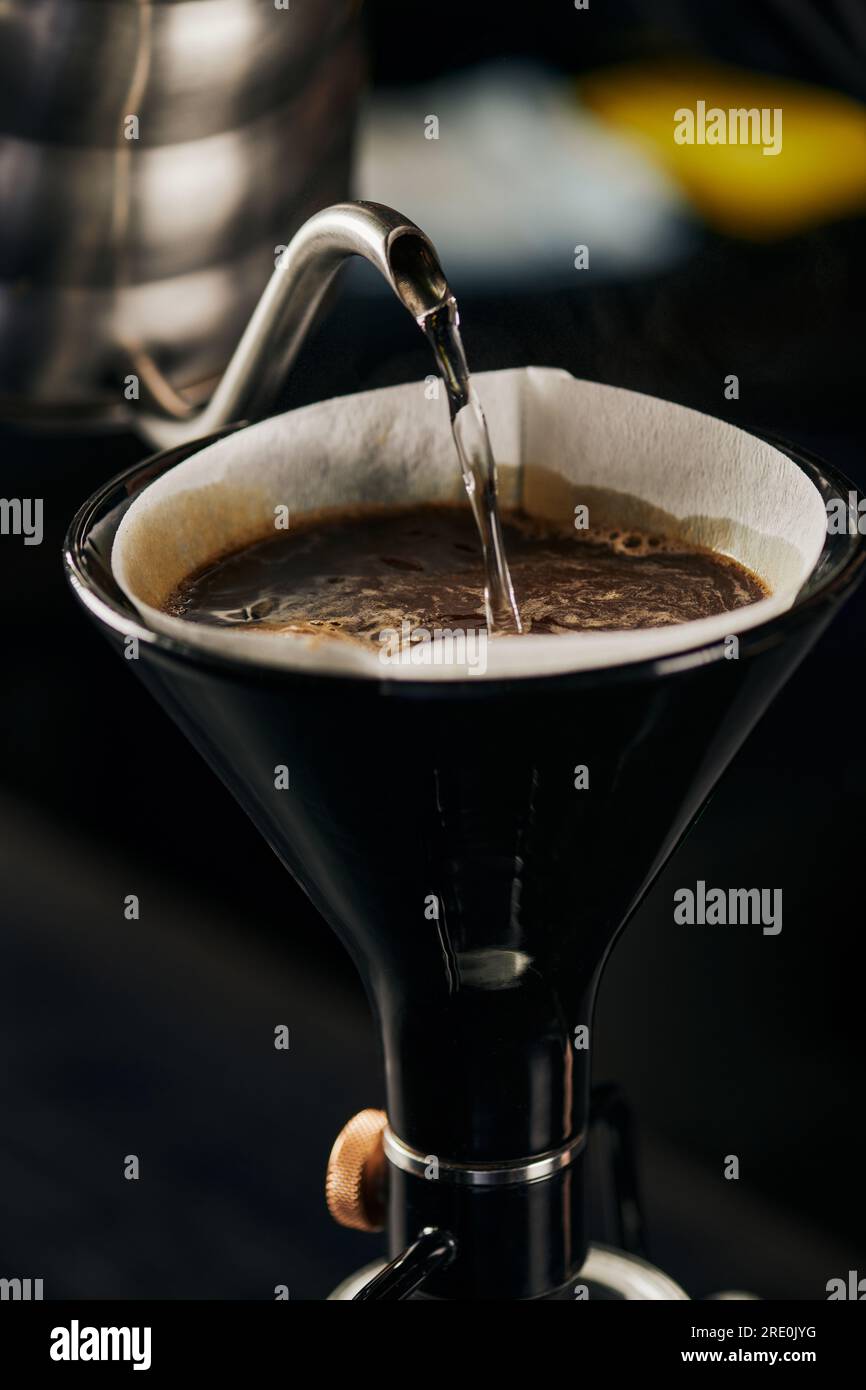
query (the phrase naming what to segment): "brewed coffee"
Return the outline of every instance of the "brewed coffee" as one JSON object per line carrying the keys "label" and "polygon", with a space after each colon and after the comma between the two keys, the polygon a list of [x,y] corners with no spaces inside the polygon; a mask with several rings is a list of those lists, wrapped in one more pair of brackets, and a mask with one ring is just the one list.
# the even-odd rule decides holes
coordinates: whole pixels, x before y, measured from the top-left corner
{"label": "brewed coffee", "polygon": [[[312,517],[219,560],[184,580],[165,605],[166,612],[190,621],[260,630],[313,633],[378,644],[381,632],[409,623],[412,628],[472,630],[485,627],[484,580],[478,534],[468,508],[454,505],[348,509]],[[648,531],[612,528],[582,532],[560,529],[516,511],[505,511],[503,521],[511,573],[526,633],[545,634],[660,627],[715,615],[753,603],[769,593],[764,583],[732,558]]]}

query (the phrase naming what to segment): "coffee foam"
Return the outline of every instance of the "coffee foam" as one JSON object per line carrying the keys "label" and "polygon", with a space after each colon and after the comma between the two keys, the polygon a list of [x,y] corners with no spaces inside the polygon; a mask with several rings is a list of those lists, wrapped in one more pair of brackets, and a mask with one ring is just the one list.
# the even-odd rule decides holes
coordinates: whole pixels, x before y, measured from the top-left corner
{"label": "coffee foam", "polygon": [[[769,597],[729,613],[669,627],[633,631],[494,638],[489,644],[484,678],[515,677],[620,664],[670,654],[750,628],[789,608],[817,562],[826,536],[826,513],[818,490],[792,461],[769,445],[721,421],[652,397],[577,380],[556,369],[531,368],[481,374],[474,379],[486,413],[499,468],[501,502],[558,525],[586,505],[593,531],[653,533],[730,555],[765,581]],[[296,522],[336,508],[464,499],[444,401],[429,400],[424,382],[321,402],[239,431],[179,464],[146,488],[129,508],[115,538],[111,564],[118,583],[149,627],[193,647],[267,665],[394,679],[462,679],[471,673],[458,664],[382,667],[375,651],[325,636],[284,634],[192,624],[162,611],[162,606],[184,578],[222,555],[271,533],[277,508],[285,508]]]}

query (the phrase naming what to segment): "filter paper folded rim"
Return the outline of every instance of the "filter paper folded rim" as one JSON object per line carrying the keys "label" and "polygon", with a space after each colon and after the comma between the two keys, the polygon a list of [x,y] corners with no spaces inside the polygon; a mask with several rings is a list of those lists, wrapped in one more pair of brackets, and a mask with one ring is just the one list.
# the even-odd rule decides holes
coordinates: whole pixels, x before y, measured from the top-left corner
{"label": "filter paper folded rim", "polygon": [[385,661],[386,652],[341,640],[188,623],[160,607],[181,580],[219,556],[268,535],[279,520],[338,507],[466,500],[443,401],[437,398],[435,379],[319,402],[241,430],[187,458],[146,487],[128,509],[114,539],[111,562],[117,583],[150,629],[205,652],[278,668],[348,674],[380,680],[500,679],[614,666],[670,655],[746,631],[788,610],[816,565],[826,538],[827,516],[820,492],[790,458],[762,440],[713,417],[650,396],[579,380],[556,368],[526,368],[479,374],[474,380],[485,409],[499,469],[501,502],[558,522],[586,504],[592,524],[634,524],[649,511],[659,528],[734,557],[770,584],[771,596],[732,612],[672,626],[634,631],[492,638],[483,645],[431,640],[424,651]]}

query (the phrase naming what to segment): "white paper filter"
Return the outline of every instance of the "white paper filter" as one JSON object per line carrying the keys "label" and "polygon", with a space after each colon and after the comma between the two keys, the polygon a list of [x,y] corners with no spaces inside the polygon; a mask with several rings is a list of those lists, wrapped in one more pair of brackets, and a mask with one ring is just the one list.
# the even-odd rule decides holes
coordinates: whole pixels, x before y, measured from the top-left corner
{"label": "white paper filter", "polygon": [[488,419],[504,505],[521,504],[529,513],[562,521],[580,502],[588,505],[591,524],[637,524],[636,498],[655,527],[729,554],[766,580],[772,596],[730,613],[668,627],[626,632],[491,638],[483,666],[469,654],[466,663],[383,664],[377,651],[338,638],[297,636],[188,623],[161,611],[161,605],[181,580],[216,557],[272,533],[276,507],[288,507],[292,521],[304,513],[334,506],[466,500],[443,399],[430,400],[422,382],[317,403],[246,428],[190,457],[147,487],[129,509],[115,537],[111,564],[119,585],[150,628],[202,649],[273,666],[349,673],[376,679],[491,679],[616,665],[682,651],[710,640],[743,631],[787,609],[819,559],[826,533],[826,511],[818,491],[792,461],[769,445],[717,419],[644,395],[574,379],[560,369],[530,368],[480,374],[474,379]]}

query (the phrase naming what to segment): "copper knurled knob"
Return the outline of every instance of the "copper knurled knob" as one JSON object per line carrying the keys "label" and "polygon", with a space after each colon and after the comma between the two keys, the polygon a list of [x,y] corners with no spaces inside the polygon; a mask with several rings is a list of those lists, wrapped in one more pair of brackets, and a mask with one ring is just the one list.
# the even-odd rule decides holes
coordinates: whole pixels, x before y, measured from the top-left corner
{"label": "copper knurled knob", "polygon": [[355,1115],[342,1129],[333,1146],[327,1166],[326,1187],[326,1201],[331,1216],[339,1225],[367,1232],[383,1230],[385,1219],[385,1201],[384,1182],[386,1162],[383,1147],[382,1135],[387,1123],[386,1112],[376,1109],[365,1109]]}

